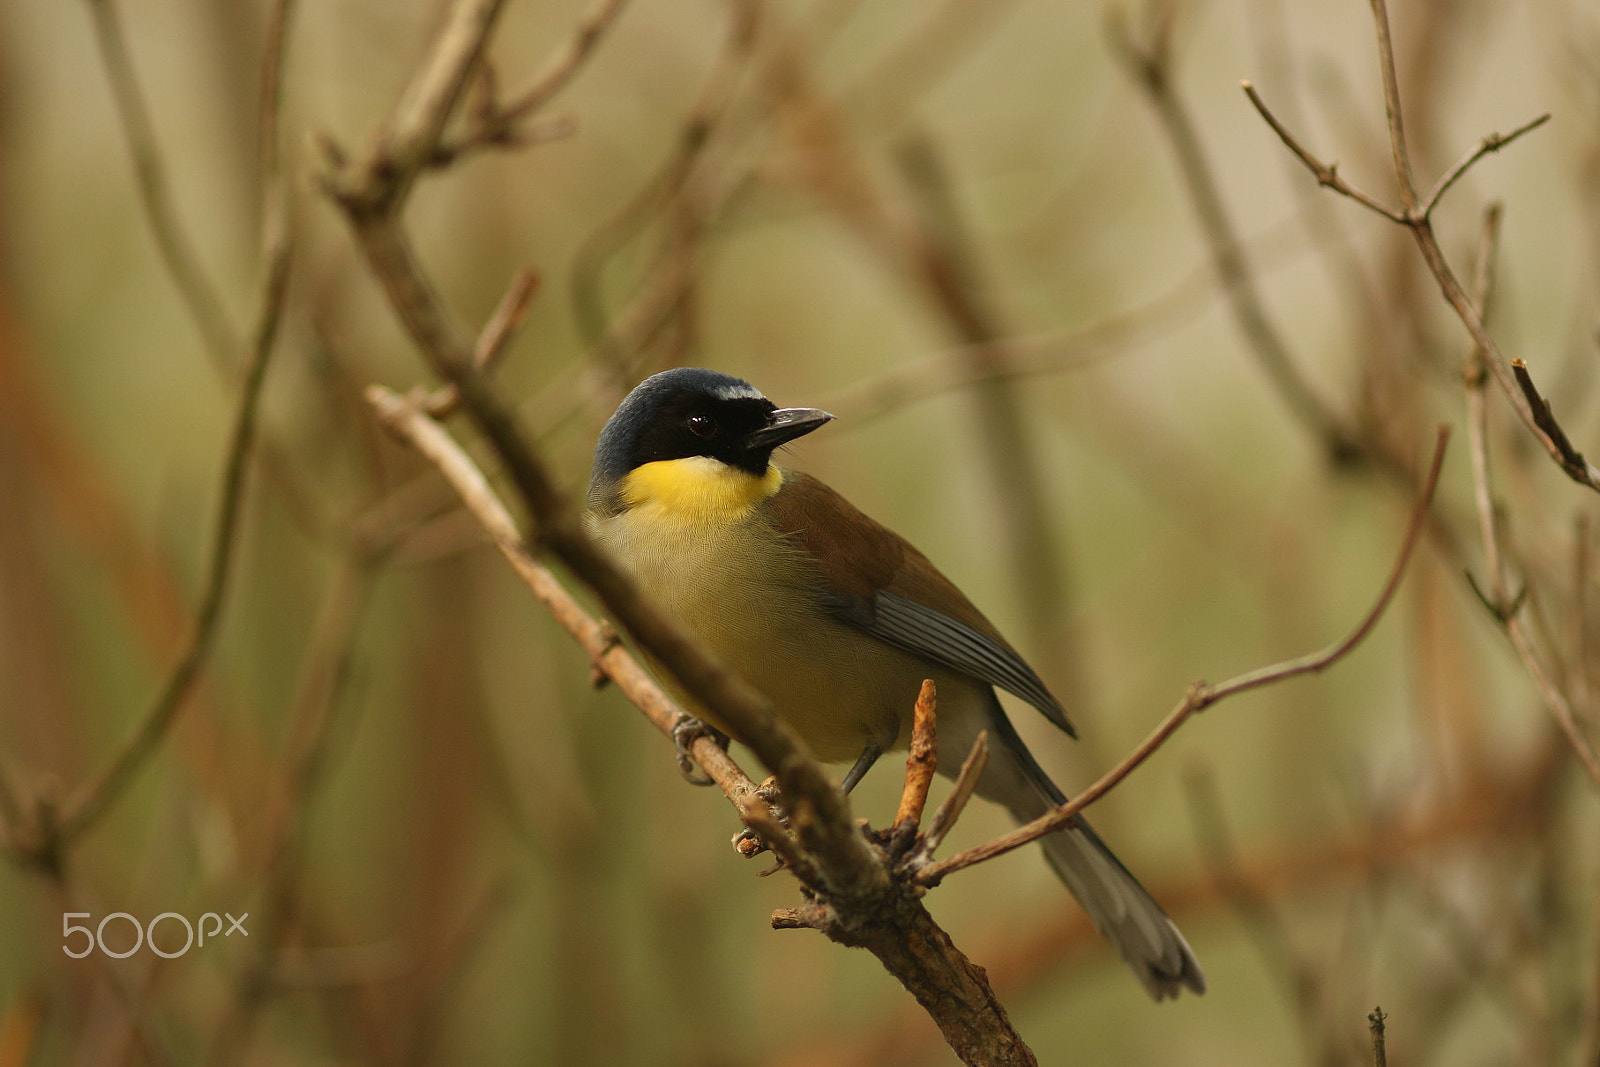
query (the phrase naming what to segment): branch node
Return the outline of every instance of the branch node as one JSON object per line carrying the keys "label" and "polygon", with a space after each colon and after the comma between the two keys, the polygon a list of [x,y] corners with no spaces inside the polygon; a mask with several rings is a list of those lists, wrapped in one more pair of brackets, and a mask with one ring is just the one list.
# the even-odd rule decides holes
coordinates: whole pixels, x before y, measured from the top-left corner
{"label": "branch node", "polygon": [[764,872],[763,877],[785,867],[789,868],[804,885],[818,891],[826,884],[812,859],[763,801],[756,798],[741,798],[739,805],[741,816],[747,827],[758,836],[779,858],[779,866]]}
{"label": "branch node", "polygon": [[1509,624],[1521,611],[1530,589],[1526,583],[1514,596],[1502,601],[1486,592],[1470,570],[1464,570],[1464,574],[1471,590],[1486,609],[1502,626]]}

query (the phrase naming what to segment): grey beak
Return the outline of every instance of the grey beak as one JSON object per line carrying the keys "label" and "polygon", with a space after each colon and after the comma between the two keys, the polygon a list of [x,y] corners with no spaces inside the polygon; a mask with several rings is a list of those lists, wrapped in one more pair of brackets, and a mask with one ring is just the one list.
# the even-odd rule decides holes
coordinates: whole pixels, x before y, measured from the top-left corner
{"label": "grey beak", "polygon": [[809,433],[835,418],[831,413],[815,408],[789,408],[774,410],[768,417],[766,425],[750,433],[745,439],[745,446],[752,451],[772,449]]}

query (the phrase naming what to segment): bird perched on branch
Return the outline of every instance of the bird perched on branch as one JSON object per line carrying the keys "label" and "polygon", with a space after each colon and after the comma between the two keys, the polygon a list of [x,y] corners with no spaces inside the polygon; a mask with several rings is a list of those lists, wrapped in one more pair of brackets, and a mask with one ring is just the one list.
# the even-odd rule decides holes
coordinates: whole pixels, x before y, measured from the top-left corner
{"label": "bird perched on branch", "polygon": [[[1034,671],[966,597],[917,550],[815,478],[771,463],[773,450],[824,425],[834,416],[811,408],[779,408],[744,380],[708,370],[679,367],[647,378],[627,396],[605,426],[597,444],[588,501],[590,528],[637,583],[713,654],[761,692],[822,762],[854,762],[843,783],[848,791],[884,752],[908,745],[914,702],[924,677],[938,686],[939,772],[952,776],[982,730],[996,740],[976,791],[1026,822],[1067,799],[1030,754],[995,696],[996,685],[1030,704],[1071,736],[1074,732],[1063,709]],[[1159,906],[1081,817],[1040,840],[1050,864],[1155,999],[1176,995],[1184,987],[1203,994],[1206,981],[1188,944]]]}

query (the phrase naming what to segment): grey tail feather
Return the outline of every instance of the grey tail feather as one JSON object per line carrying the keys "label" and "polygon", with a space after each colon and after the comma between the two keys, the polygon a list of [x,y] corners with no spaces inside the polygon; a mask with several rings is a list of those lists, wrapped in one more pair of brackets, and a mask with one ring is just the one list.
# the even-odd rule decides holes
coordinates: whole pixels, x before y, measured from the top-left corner
{"label": "grey tail feather", "polygon": [[[1206,980],[1198,962],[1185,939],[1162,909],[1081,816],[1066,828],[1039,839],[1047,860],[1088,914],[1097,930],[1115,947],[1155,1000],[1176,997],[1184,986],[1198,994],[1206,992]],[[1018,821],[1028,821],[1044,813],[1048,807],[1065,803],[1066,797],[1036,762],[996,701],[991,710],[997,737],[1037,795],[1034,804],[1019,805],[1014,799],[1008,806]]]}

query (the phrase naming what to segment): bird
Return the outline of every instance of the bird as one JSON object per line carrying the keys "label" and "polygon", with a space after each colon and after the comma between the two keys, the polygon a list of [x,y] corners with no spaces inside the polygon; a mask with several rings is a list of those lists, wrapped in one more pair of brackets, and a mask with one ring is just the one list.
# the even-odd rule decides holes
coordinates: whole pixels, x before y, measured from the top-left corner
{"label": "bird", "polygon": [[[679,367],[646,377],[624,398],[598,435],[587,499],[586,527],[637,585],[711,653],[766,697],[820,762],[852,765],[841,783],[847,793],[883,753],[908,747],[914,701],[925,677],[937,688],[938,772],[951,778],[982,730],[994,740],[976,793],[1004,807],[1020,824],[1067,801],[1024,743],[996,696],[997,686],[1033,707],[1070,736],[1076,735],[1065,711],[1034,670],[966,596],[908,541],[870,518],[817,478],[773,463],[773,452],[835,419],[816,408],[780,408],[745,380],[713,370]],[[1207,989],[1201,965],[1173,922],[1082,816],[1039,840],[1049,864],[1155,1000]],[[712,727],[730,733],[667,677],[668,688]]]}

